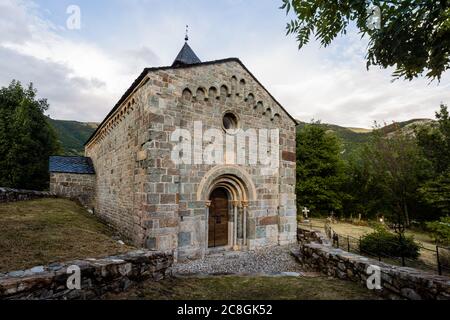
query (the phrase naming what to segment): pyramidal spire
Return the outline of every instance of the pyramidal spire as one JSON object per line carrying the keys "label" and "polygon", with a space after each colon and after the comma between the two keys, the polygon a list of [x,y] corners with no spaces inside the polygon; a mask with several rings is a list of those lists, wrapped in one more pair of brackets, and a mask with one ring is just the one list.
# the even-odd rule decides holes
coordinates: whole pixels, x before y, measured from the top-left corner
{"label": "pyramidal spire", "polygon": [[190,46],[187,43],[189,39],[188,29],[188,25],[186,25],[185,42],[180,52],[179,52],[172,65],[172,67],[201,63],[201,61],[197,56]]}

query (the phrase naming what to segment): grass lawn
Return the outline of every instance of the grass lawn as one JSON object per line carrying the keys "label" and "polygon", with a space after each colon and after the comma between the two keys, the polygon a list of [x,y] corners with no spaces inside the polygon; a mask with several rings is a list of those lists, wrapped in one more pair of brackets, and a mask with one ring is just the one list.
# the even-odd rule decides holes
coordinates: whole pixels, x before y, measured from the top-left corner
{"label": "grass lawn", "polygon": [[211,276],[202,278],[192,277],[186,277],[168,279],[158,282],[145,282],[141,288],[136,288],[124,293],[116,294],[109,294],[104,298],[109,299],[172,300],[286,300],[366,300],[381,299],[377,295],[365,288],[355,283],[332,278],[322,277],[261,277],[239,276]]}
{"label": "grass lawn", "polygon": [[88,213],[79,205],[71,201],[63,199],[41,199],[37,200],[0,204],[0,272],[17,270],[51,263],[83,258],[107,256],[128,251],[131,247],[120,244],[112,239],[113,230]]}
{"label": "grass lawn", "polygon": [[[338,233],[344,235],[348,235],[355,238],[371,233],[375,231],[372,227],[366,226],[362,226],[354,225],[350,223],[342,222],[331,225],[332,229]],[[414,236],[415,240],[427,248],[434,248],[435,246],[434,242],[429,234],[427,233],[414,230],[408,230],[405,232],[407,236]],[[323,232],[326,219],[311,218],[312,228]]]}
{"label": "grass lawn", "polygon": [[[374,231],[374,229],[368,226],[358,226],[350,223],[340,222],[331,225],[332,229],[338,233],[344,235],[348,235],[357,238],[366,234],[368,234]],[[313,223],[313,228],[317,228],[317,230],[323,231],[327,219],[311,219],[312,225]]]}

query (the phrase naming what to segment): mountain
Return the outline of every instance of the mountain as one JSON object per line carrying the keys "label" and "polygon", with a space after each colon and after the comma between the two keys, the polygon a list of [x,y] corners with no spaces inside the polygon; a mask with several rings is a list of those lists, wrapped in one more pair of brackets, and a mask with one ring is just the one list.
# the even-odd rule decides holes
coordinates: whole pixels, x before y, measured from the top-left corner
{"label": "mountain", "polygon": [[404,134],[408,135],[413,134],[416,127],[421,126],[427,126],[432,125],[437,122],[435,120],[427,119],[413,119],[408,121],[400,122],[396,122],[385,126],[381,128],[382,131],[389,136],[390,135],[399,130]]}
{"label": "mountain", "polygon": [[[320,123],[319,125],[325,127],[329,132],[333,132],[342,141],[344,150],[343,154],[344,158],[353,152],[353,151],[366,142],[368,142],[371,136],[372,129],[345,127],[332,124]],[[426,119],[411,119],[411,120],[400,122],[396,122],[382,127],[381,130],[389,136],[398,130],[399,130],[404,134],[414,134],[415,127],[433,124],[434,120]],[[307,123],[298,120],[299,124],[297,130],[303,128]]]}
{"label": "mountain", "polygon": [[95,123],[89,123],[73,121],[60,120],[56,120],[48,118],[49,122],[56,132],[59,140],[63,149],[63,155],[84,155],[84,144],[95,130],[99,124]]}
{"label": "mountain", "polygon": [[[353,151],[359,146],[368,141],[370,137],[371,129],[357,128],[349,128],[336,125],[332,124],[320,123],[319,125],[323,127],[328,131],[333,133],[340,139],[343,144],[344,155],[350,154]],[[303,128],[307,123],[299,121],[299,125],[297,126],[297,130]]]}

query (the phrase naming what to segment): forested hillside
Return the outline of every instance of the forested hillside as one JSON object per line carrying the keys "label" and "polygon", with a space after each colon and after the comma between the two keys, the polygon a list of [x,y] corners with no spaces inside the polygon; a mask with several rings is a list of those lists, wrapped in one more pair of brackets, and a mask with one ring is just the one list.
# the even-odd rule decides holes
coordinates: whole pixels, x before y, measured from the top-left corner
{"label": "forested hillside", "polygon": [[88,123],[73,121],[59,120],[49,119],[50,123],[56,132],[64,153],[64,155],[84,155],[84,144],[94,131],[98,124],[94,123]]}
{"label": "forested hillside", "polygon": [[[341,150],[343,158],[345,159],[360,146],[369,141],[373,130],[364,128],[356,128],[344,127],[332,124],[320,123],[319,126],[324,128],[329,132],[333,132],[339,139],[342,144],[342,150]],[[413,132],[415,127],[424,125],[436,122],[430,119],[412,119],[407,121],[391,123],[382,127],[382,132],[386,134],[390,135],[399,130],[403,133],[408,133]],[[306,122],[299,121],[299,124],[296,131],[298,131],[305,127]]]}

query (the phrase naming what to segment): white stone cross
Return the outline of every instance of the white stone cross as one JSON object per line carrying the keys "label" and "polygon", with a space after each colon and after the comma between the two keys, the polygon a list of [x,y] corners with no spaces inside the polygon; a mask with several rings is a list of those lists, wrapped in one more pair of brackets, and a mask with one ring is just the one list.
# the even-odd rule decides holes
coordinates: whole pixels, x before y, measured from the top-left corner
{"label": "white stone cross", "polygon": [[330,212],[330,214],[332,221],[335,219],[335,214],[333,210]]}
{"label": "white stone cross", "polygon": [[308,218],[308,213],[311,211],[306,207],[304,207],[302,211],[302,212],[304,215],[307,220]]}

